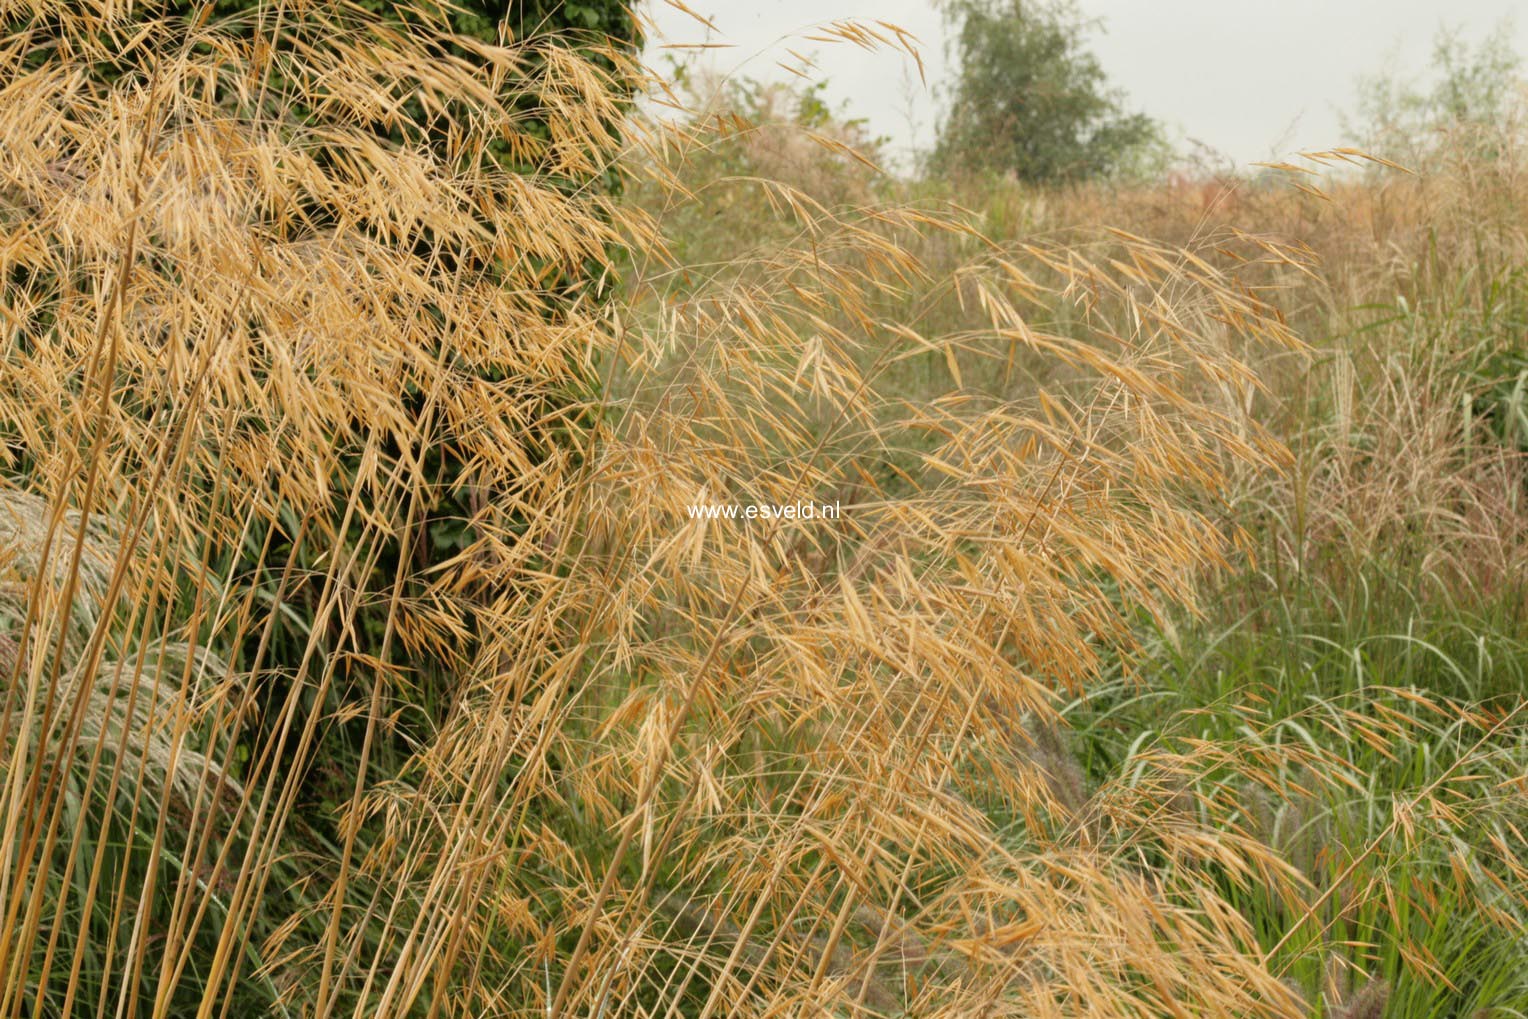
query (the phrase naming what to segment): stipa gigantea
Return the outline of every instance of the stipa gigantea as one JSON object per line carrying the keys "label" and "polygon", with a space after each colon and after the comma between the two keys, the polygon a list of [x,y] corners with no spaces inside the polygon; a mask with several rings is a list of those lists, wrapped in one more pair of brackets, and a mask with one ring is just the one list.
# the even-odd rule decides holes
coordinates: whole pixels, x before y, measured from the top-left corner
{"label": "stipa gigantea", "polygon": [[[653,242],[634,241],[623,332],[600,357],[608,382],[560,513],[555,575],[543,578],[533,627],[505,635],[499,673],[478,681],[432,756],[449,775],[516,773],[482,816],[542,865],[544,877],[506,866],[487,879],[567,904],[571,947],[549,1013],[732,1015],[1026,1012],[1067,992],[1091,1015],[1125,1014],[1190,999],[1227,1011],[1291,1015],[1295,1005],[1225,904],[1207,932],[1186,898],[1081,838],[1044,851],[1010,843],[972,803],[978,797],[1056,807],[1056,792],[992,765],[1013,760],[1012,740],[1028,716],[1054,719],[1057,693],[1086,687],[1109,646],[1129,640],[1128,612],[1189,598],[1197,571],[1224,546],[1209,517],[1182,493],[1214,485],[1229,457],[1269,463],[1278,455],[1250,423],[1194,394],[1252,384],[1226,342],[1231,329],[1281,345],[1296,342],[1262,295],[1201,256],[1117,234],[1071,243],[992,244],[957,215],[892,205],[832,208],[796,188],[744,178],[706,182],[718,193],[761,188],[783,224],[751,235],[759,248],[722,265],[665,264]],[[1060,367],[1049,390],[1007,399],[964,387],[955,366],[948,394],[915,404],[889,388],[889,370],[909,357],[1000,361],[1014,344]],[[842,520],[732,525],[685,512],[698,493],[740,504],[782,504],[849,490]],[[655,140],[644,168],[661,174],[708,141],[680,133]],[[509,819],[550,816],[561,801],[576,806],[571,830],[526,832]],[[926,328],[943,301],[977,309],[958,331]],[[952,268],[918,256],[940,237],[959,238],[966,251]],[[1046,301],[1070,307],[1076,326],[1066,334],[1035,322]],[[682,209],[692,186],[647,207]],[[558,687],[544,686],[549,647]]]}
{"label": "stipa gigantea", "polygon": [[[1287,932],[1255,930],[1235,888],[1257,885],[1285,903],[1295,932],[1328,902],[1275,848],[1236,828],[1223,800],[1202,795],[1224,768],[1266,780],[1290,767],[1289,748],[1204,740],[1154,783],[1133,772],[1092,794],[1089,824],[1051,829],[1028,820],[1054,808],[1055,790],[1005,774],[998,754],[1027,716],[1050,717],[1056,691],[1089,686],[1109,642],[1130,640],[1121,606],[1160,608],[1191,595],[1197,568],[1222,547],[1190,490],[1214,489],[1236,457],[1260,468],[1288,461],[1244,419],[1250,373],[1232,355],[1235,330],[1297,348],[1270,295],[1286,274],[1311,278],[1315,266],[1301,250],[1250,234],[1227,264],[1205,246],[1182,249],[1115,232],[1065,243],[987,244],[963,222],[892,208],[839,208],[747,175],[707,182],[730,196],[763,189],[785,227],[750,231],[754,254],[720,264],[639,267],[634,292],[650,281],[648,346],[633,325],[610,372],[618,402],[601,404],[608,482],[588,520],[560,531],[603,597],[604,629],[577,615],[568,654],[588,663],[590,637],[604,636],[605,675],[581,676],[574,742],[532,758],[613,831],[613,859],[591,874],[580,842],[535,839],[536,853],[563,852],[561,893],[591,905],[551,1012],[581,1009],[583,999],[679,1014],[771,1014],[777,1010],[1025,1014],[1068,1000],[1084,1014],[1142,1014],[1193,1006],[1227,1014],[1304,1014],[1265,952]],[[857,490],[846,524],[732,528],[684,513],[697,494],[739,502],[786,502],[800,490]],[[1046,390],[1009,398],[962,382],[961,365],[1004,357],[1014,343],[1058,365]],[[885,365],[930,354],[950,365],[948,392],[915,403],[888,389]],[[877,917],[896,916],[922,940],[924,961],[957,949],[977,970],[907,964],[890,980],[891,939]],[[943,297],[977,310],[953,333],[919,333]],[[1337,790],[1354,772],[1317,753],[1307,761],[1317,785]],[[972,804],[1001,797],[1020,825],[996,832]],[[908,251],[919,246],[959,257],[943,267]],[[693,185],[648,207],[681,211]],[[471,726],[500,711],[488,686]],[[1036,324],[1067,307],[1068,332]],[[643,923],[655,899],[669,931]],[[624,779],[625,795],[605,806],[601,792]],[[1469,793],[1461,776],[1443,773],[1454,793]],[[1321,938],[1296,954],[1326,958]],[[612,749],[591,761],[585,740]],[[1362,897],[1345,874],[1343,899]],[[652,975],[631,954],[645,946]],[[673,165],[675,143],[654,147]]]}
{"label": "stipa gigantea", "polygon": [[[1254,238],[1230,254],[1113,231],[992,240],[955,209],[822,200],[786,183],[719,174],[704,189],[682,172],[714,139],[693,125],[629,126],[643,143],[625,165],[664,196],[651,216],[604,204],[566,179],[604,169],[622,110],[607,72],[559,49],[476,47],[515,101],[410,31],[340,5],[306,4],[243,34],[237,26],[156,24],[119,80],[88,85],[70,67],[6,51],[0,180],[15,243],[6,249],[7,369],[22,382],[0,398],[12,464],[68,536],[62,506],[108,522],[120,545],[82,632],[82,662],[58,663],[54,695],[80,705],[81,733],[50,761],[11,755],[5,785],[4,1012],[333,1015],[1299,1015],[1302,1007],[1218,875],[1262,882],[1309,911],[1300,931],[1320,930],[1319,897],[1270,848],[1227,822],[1219,785],[1284,766],[1256,739],[1146,751],[1130,772],[1090,788],[1056,739],[1016,746],[1025,726],[1047,734],[1112,656],[1130,649],[1136,620],[1189,601],[1204,566],[1229,553],[1214,498],[1236,463],[1269,466],[1282,454],[1245,415],[1254,379],[1240,344],[1298,348],[1266,280],[1310,269],[1294,253]],[[756,192],[774,210],[772,228],[720,265],[688,265],[665,256],[686,203]],[[453,561],[421,565],[412,555],[447,436],[484,493],[473,539]],[[772,520],[758,527],[690,517],[698,490],[741,504],[842,501],[838,520]],[[116,55],[127,31],[118,11],[51,7],[78,53]],[[102,677],[158,676],[122,711],[83,722]],[[512,176],[481,156],[495,139],[546,158],[556,180]],[[388,119],[411,98],[428,107],[453,159]],[[15,604],[38,616],[39,646],[70,647],[57,597]],[[592,265],[625,276],[610,306],[563,284]],[[429,655],[449,663],[445,692],[415,697],[411,667]],[[517,103],[553,110],[553,139],[520,132]],[[301,654],[272,667],[273,633],[294,615]],[[15,639],[13,667],[42,682],[46,660]],[[397,562],[386,589],[366,588],[377,561]],[[111,790],[123,817],[77,805]],[[379,633],[359,624],[369,603],[387,606]]]}
{"label": "stipa gigantea", "polygon": [[[618,52],[602,64],[539,40],[498,47],[452,38],[436,11],[393,23],[348,4],[185,20],[154,6],[9,5],[0,55],[0,216],[6,222],[2,429],[7,470],[32,496],[18,498],[16,577],[5,577],[8,691],[0,1014],[338,1013],[413,1014],[453,984],[464,943],[490,921],[432,896],[432,875],[393,866],[385,818],[439,781],[406,764],[448,707],[414,694],[414,664],[468,670],[479,652],[469,630],[500,625],[491,598],[540,545],[539,519],[523,542],[485,520],[482,544],[443,564],[415,557],[433,500],[443,451],[464,461],[483,516],[524,517],[557,478],[548,407],[580,378],[579,356],[606,326],[576,282],[617,237],[596,197],[571,185],[602,170],[621,111]],[[486,979],[467,995],[474,1009],[498,1000],[499,983]],[[368,582],[382,562],[397,563],[384,586]],[[513,160],[535,162],[542,175],[512,174]],[[104,527],[112,555],[95,554]]]}

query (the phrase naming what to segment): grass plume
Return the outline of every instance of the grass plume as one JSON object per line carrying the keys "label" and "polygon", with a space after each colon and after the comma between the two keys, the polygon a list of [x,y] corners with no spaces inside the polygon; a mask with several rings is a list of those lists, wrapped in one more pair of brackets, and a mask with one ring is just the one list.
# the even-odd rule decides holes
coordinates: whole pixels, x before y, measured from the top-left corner
{"label": "grass plume", "polygon": [[[1522,639],[1502,597],[1521,549],[1520,462],[1466,428],[1435,319],[1414,310],[1374,327],[1412,359],[1332,355],[1326,328],[1365,286],[1352,222],[1306,221],[1308,191],[1256,192],[1207,210],[1194,195],[994,190],[975,211],[886,183],[835,126],[752,125],[674,93],[675,120],[632,114],[616,86],[622,59],[521,40],[449,51],[430,10],[406,26],[327,1],[188,23],[102,5],[33,4],[0,46],[0,329],[0,668],[7,677],[0,784],[0,1015],[581,1016],[1413,1016],[1523,1007],[1523,794]],[[1346,206],[1419,224],[1424,200],[1354,177]],[[708,519],[693,506],[837,504],[835,518]],[[478,507],[469,521],[431,517],[448,449]],[[1424,636],[1445,605],[1483,606],[1475,643]],[[842,23],[834,33],[865,45],[907,45],[901,32]],[[450,559],[421,552],[432,527],[464,535]],[[1457,311],[1488,320],[1495,304],[1462,284]],[[587,181],[624,174],[627,199],[603,197]]]}

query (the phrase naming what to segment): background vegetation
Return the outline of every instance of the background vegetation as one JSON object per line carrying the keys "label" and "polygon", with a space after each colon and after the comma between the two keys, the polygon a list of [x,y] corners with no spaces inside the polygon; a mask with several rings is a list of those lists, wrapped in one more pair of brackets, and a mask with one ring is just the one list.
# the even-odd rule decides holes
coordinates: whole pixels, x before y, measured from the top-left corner
{"label": "background vegetation", "polygon": [[[1491,104],[1394,104],[1427,127],[1372,118],[1374,152],[1315,152],[1243,179],[1023,172],[966,164],[908,181],[877,172],[875,146],[814,92],[685,78],[634,114],[629,49],[483,34],[444,15],[322,3],[241,14],[35,4],[1,44],[0,557],[0,1014],[7,1016],[1512,1016],[1526,1013],[1528,552],[1523,185],[1511,61],[1442,47],[1443,80]],[[843,505],[834,520],[698,520],[692,505],[810,500]],[[907,47],[890,26],[839,24],[845,43]]]}
{"label": "background vegetation", "polygon": [[1161,126],[1143,113],[1127,111],[1122,93],[1108,87],[1106,73],[1084,42],[1087,24],[1070,0],[945,0],[942,7],[952,29],[951,54],[955,78],[945,98],[946,110],[930,163],[935,173],[946,174],[977,170],[1005,173],[1026,183],[1066,181],[1127,174],[1139,176],[1162,172],[1168,153]]}

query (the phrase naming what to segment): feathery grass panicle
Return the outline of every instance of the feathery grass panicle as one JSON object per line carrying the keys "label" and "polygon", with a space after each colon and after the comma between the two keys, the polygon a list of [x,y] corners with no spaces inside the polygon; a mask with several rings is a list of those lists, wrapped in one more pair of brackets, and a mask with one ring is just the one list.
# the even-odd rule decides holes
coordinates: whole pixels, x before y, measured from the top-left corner
{"label": "feathery grass panicle", "polygon": [[[1315,471],[1267,378],[1311,368],[1305,334],[1355,283],[1321,261],[1351,242],[1347,224],[1299,242],[1309,192],[1146,215],[1140,194],[998,195],[974,213],[886,184],[832,124],[759,129],[674,93],[668,121],[628,114],[605,61],[532,41],[447,50],[430,10],[402,25],[340,3],[299,3],[236,20],[147,20],[114,4],[10,7],[0,58],[0,215],[4,217],[0,662],[8,671],[0,808],[0,1014],[485,1016],[1264,1016],[1428,1014],[1521,1001],[1503,960],[1522,943],[1523,704],[1368,679],[1304,699],[1301,672],[1237,669],[1234,640],[1196,644],[1230,600],[1202,598],[1241,546],[1272,540],[1272,570],[1362,587],[1317,550],[1351,548],[1356,569],[1418,526],[1464,566],[1516,541],[1517,519],[1484,526],[1512,460],[1469,453],[1427,400],[1355,401],[1333,382],[1340,454]],[[430,518],[448,449],[479,509],[470,522]],[[1410,564],[1462,600],[1471,575],[1421,551]],[[1381,430],[1386,407],[1439,416],[1414,442]],[[894,27],[838,23],[832,32],[859,45],[909,45]],[[627,176],[625,205],[578,184],[609,170]],[[457,527],[458,554],[430,562],[420,535]],[[706,508],[806,505],[836,513],[711,515]],[[1407,464],[1428,473],[1402,502],[1387,493]],[[1207,661],[1245,686],[1209,691]],[[300,654],[278,660],[271,645],[296,631]],[[419,680],[425,662],[451,676],[444,690]],[[1345,652],[1322,667],[1365,668]]]}
{"label": "feathery grass panicle", "polygon": [[[547,396],[576,384],[587,348],[607,330],[602,311],[557,280],[603,258],[617,236],[599,198],[567,188],[567,179],[605,167],[622,103],[608,69],[535,41],[444,56],[431,17],[403,27],[346,4],[306,4],[243,18],[176,19],[149,5],[7,7],[0,70],[0,217],[4,217],[4,386],[0,393],[5,469],[19,491],[5,503],[7,692],[0,1014],[330,1013],[372,1001],[378,1014],[411,1013],[426,994],[422,974],[451,987],[450,945],[402,949],[394,940],[421,916],[464,930],[478,919],[430,902],[428,877],[378,884],[358,872],[365,857],[386,855],[385,825],[367,819],[362,797],[389,786],[341,734],[360,728],[369,747],[408,705],[396,647],[466,670],[477,654],[465,636],[481,598],[524,561],[491,544],[378,591],[357,586],[378,558],[414,548],[436,477],[431,461],[448,440],[483,493],[483,528],[545,502],[553,421],[541,420]],[[317,768],[353,768],[354,805],[301,803]],[[267,668],[272,626],[299,617],[309,645],[296,668]],[[391,605],[385,635],[356,631],[357,612],[376,598]],[[489,150],[495,144],[539,163],[541,175],[514,174]],[[297,571],[292,548],[328,541],[329,554]],[[403,103],[421,104],[425,120],[399,118]],[[423,123],[446,140],[437,147],[409,125]],[[546,111],[544,134],[524,114],[527,106]],[[370,990],[379,975],[408,985]],[[482,365],[511,366],[497,381]],[[376,918],[352,926],[352,909]]]}

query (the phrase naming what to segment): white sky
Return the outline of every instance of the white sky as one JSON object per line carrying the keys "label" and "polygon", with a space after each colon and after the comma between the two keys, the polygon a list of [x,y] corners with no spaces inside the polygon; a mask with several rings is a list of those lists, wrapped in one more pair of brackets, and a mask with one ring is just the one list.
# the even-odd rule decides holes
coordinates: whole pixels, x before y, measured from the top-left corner
{"label": "white sky", "polygon": [[[1296,151],[1344,144],[1337,111],[1354,109],[1356,79],[1390,67],[1407,76],[1424,76],[1438,29],[1457,28],[1473,47],[1489,33],[1508,30],[1518,54],[1528,57],[1528,9],[1508,22],[1518,5],[1511,0],[1079,0],[1080,10],[1102,22],[1088,39],[1113,84],[1126,92],[1129,106],[1162,120],[1178,140],[1197,139],[1242,164]],[[726,42],[732,48],[703,51],[698,57],[723,70],[763,78],[788,78],[775,62],[791,60],[786,47],[814,56],[833,102],[845,101],[850,115],[868,118],[873,134],[890,136],[894,152],[930,143],[938,108],[932,86],[945,78],[944,22],[930,0],[685,0],[693,10],[714,20],[719,37],[661,0],[648,0],[648,11],[669,43]],[[850,44],[805,41],[802,37],[837,18],[878,19],[896,24],[919,38],[929,86],[921,85],[911,62],[890,53],[869,54]]]}

